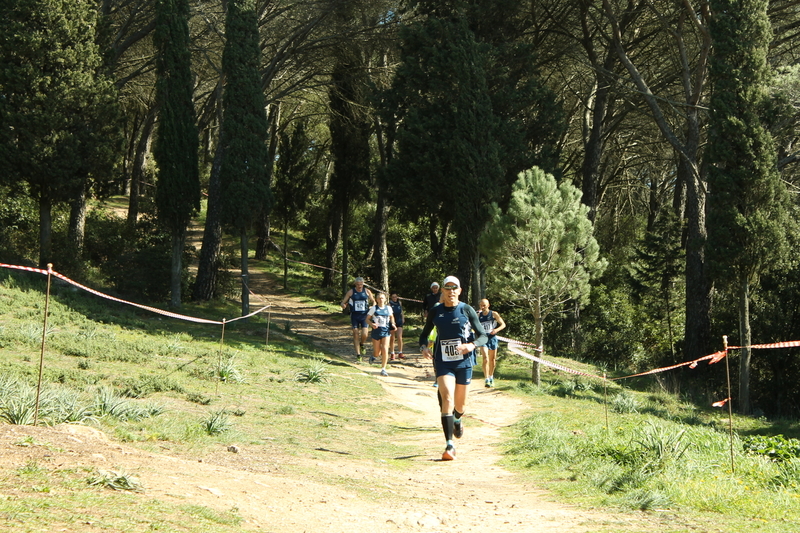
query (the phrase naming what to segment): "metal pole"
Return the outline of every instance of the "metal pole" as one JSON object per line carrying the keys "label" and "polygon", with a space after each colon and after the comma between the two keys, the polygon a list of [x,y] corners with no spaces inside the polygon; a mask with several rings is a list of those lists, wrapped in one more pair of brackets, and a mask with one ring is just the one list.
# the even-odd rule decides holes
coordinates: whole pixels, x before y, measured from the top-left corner
{"label": "metal pole", "polygon": [[732,411],[732,403],[731,384],[729,363],[728,350],[728,340],[727,335],[723,335],[723,346],[725,353],[727,381],[728,395],[729,427],[730,450],[731,466],[732,475],[735,472],[733,434]]}
{"label": "metal pole", "polygon": [[34,419],[33,424],[35,427],[38,423],[38,417],[40,401],[40,396],[42,384],[44,355],[47,327],[47,322],[49,311],[49,300],[51,283],[52,263],[48,263],[47,267],[48,271],[47,276],[47,287],[46,292],[42,334],[38,377],[35,404]]}

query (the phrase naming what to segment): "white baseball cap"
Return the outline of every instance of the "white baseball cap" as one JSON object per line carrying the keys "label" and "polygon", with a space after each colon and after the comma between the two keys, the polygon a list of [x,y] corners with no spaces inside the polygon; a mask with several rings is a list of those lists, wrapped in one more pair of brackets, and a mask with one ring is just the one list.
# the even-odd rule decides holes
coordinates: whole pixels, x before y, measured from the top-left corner
{"label": "white baseball cap", "polygon": [[431,285],[430,287],[432,288],[433,287],[439,287],[439,283],[434,281]]}
{"label": "white baseball cap", "polygon": [[458,279],[454,276],[448,276],[444,279],[443,284],[445,286],[449,284],[447,283],[453,284],[460,288],[460,283]]}

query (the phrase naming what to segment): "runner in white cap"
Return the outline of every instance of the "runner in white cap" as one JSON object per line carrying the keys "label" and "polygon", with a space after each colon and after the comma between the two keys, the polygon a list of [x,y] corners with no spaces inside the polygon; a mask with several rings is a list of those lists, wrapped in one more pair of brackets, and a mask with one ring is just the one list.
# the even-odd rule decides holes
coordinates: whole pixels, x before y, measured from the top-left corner
{"label": "runner in white cap", "polygon": [[[442,456],[443,461],[454,460],[456,455],[453,438],[460,438],[463,434],[463,417],[467,400],[468,388],[471,381],[473,367],[476,363],[474,351],[478,347],[485,345],[488,338],[478,318],[476,311],[469,305],[458,300],[461,290],[459,279],[453,276],[447,276],[442,284],[443,295],[441,304],[430,310],[424,327],[419,339],[421,353],[428,358],[433,357],[436,376],[441,402],[441,421],[446,440],[446,448]],[[433,355],[428,348],[428,336],[435,325],[438,333]]]}

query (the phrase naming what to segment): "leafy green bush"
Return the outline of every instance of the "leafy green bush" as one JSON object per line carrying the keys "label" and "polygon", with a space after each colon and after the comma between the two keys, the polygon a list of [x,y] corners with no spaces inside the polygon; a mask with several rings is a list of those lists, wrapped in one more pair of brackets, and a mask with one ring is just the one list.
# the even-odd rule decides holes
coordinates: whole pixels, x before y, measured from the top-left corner
{"label": "leafy green bush", "polygon": [[792,438],[786,438],[780,434],[773,436],[763,436],[759,435],[742,437],[744,451],[749,454],[760,455],[767,457],[773,461],[780,462],[786,461],[800,457],[800,440]]}
{"label": "leafy green bush", "polygon": [[[169,233],[159,227],[153,218],[145,216],[138,221],[135,228],[131,228],[126,221],[112,214],[98,210],[92,210],[87,216],[85,243],[85,250],[91,264],[97,266],[104,277],[114,284],[115,288],[122,293],[155,301],[166,298],[170,290],[171,240]],[[184,291],[188,290],[188,256],[183,260],[184,270]]]}

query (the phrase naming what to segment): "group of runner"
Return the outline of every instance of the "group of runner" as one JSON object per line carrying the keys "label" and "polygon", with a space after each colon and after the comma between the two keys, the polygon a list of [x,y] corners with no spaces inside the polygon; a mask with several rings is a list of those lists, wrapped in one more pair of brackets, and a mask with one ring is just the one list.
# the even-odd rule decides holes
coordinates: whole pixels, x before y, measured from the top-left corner
{"label": "group of runner", "polygon": [[363,278],[357,277],[354,283],[354,287],[346,293],[341,303],[342,309],[349,311],[353,333],[353,344],[357,361],[361,362],[366,352],[366,346],[370,328],[373,348],[372,354],[369,358],[369,363],[374,363],[380,358],[381,365],[380,376],[388,376],[387,365],[390,360],[405,359],[403,352],[403,330],[404,318],[402,306],[397,293],[392,293],[388,302],[385,293],[379,292],[375,297],[365,285]]}
{"label": "group of runner", "polygon": [[[499,314],[491,310],[488,299],[480,300],[480,312],[458,299],[462,291],[459,279],[454,276],[446,276],[441,287],[437,281],[431,284],[431,292],[423,299],[423,313],[425,324],[419,338],[420,353],[426,358],[432,359],[438,392],[442,427],[446,441],[446,448],[442,455],[442,461],[454,460],[456,455],[454,440],[463,436],[463,418],[466,407],[468,391],[476,361],[476,351],[479,347],[483,356],[483,370],[486,388],[494,387],[494,371],[496,364],[497,341],[496,334],[507,326]],[[373,296],[360,277],[355,280],[354,287],[346,293],[341,303],[342,309],[349,309],[356,357],[360,361],[364,351],[369,327],[372,328],[373,353],[370,363],[381,357],[381,376],[389,376],[386,367],[390,357],[394,359],[395,338],[399,340],[399,357],[403,358],[402,326],[404,321],[402,307],[396,294],[392,294],[388,304],[384,292]],[[435,340],[429,340],[435,330]]]}

